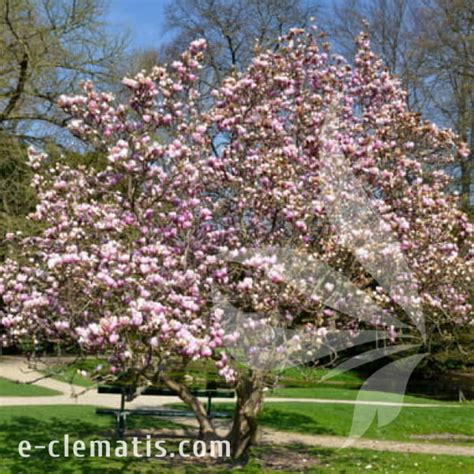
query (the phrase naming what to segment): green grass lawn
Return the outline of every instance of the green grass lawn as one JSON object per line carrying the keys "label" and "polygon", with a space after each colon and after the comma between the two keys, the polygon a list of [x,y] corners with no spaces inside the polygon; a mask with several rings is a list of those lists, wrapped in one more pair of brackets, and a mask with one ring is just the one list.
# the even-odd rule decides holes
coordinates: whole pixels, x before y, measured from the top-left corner
{"label": "green grass lawn", "polygon": [[[322,381],[322,378],[330,372],[330,369],[318,368],[292,368],[286,370],[279,374],[277,385],[266,393],[266,397],[291,398],[313,398],[343,400],[356,400],[359,395],[359,390],[364,383],[364,379],[356,373],[350,371],[336,375],[330,379]],[[415,395],[405,394],[402,400],[390,392],[364,391],[363,394],[364,400],[392,402],[416,403],[421,404],[452,404],[452,402],[419,396]]]}
{"label": "green grass lawn", "polygon": [[[459,407],[423,408],[404,407],[397,418],[387,425],[379,428],[375,419],[364,437],[377,439],[411,441],[410,435],[449,434],[458,434],[474,436],[474,405],[460,405]],[[262,425],[278,430],[300,432],[305,434],[345,436],[349,436],[355,406],[336,404],[290,403],[283,402],[279,403],[266,403],[263,411],[259,418]],[[223,405],[219,404],[219,410],[232,411],[233,407],[228,404]],[[373,407],[364,407],[364,416],[370,418]],[[393,413],[394,408],[383,406],[384,414]],[[465,444],[473,445],[474,443],[469,441]]]}
{"label": "green grass lawn", "polygon": [[[296,367],[298,368],[289,368],[279,372],[275,372],[275,376],[278,376],[281,384],[288,387],[304,387],[313,386],[320,381],[324,376],[328,375],[331,370],[326,368]],[[339,373],[336,375],[322,383],[330,385],[353,387],[351,388],[360,387],[364,381],[357,373],[350,371]]]}
{"label": "green grass lawn", "polygon": [[[320,368],[293,368],[283,371],[279,376],[277,386],[266,393],[266,397],[295,398],[313,398],[347,400],[356,400],[359,395],[359,390],[364,383],[364,379],[356,373],[350,371],[339,374],[327,380],[322,381],[322,378],[330,372],[330,369]],[[364,391],[365,400],[396,402],[401,401],[390,392]],[[405,394],[402,401],[406,403],[438,404],[451,403],[446,401],[407,394]]]}
{"label": "green grass lawn", "polygon": [[[359,394],[358,388],[348,388],[341,386],[330,385],[322,383],[311,387],[303,388],[279,388],[266,392],[266,397],[293,398],[313,398],[343,400],[356,400]],[[364,391],[364,399],[368,400],[392,402],[399,402],[400,400],[393,394],[389,392]],[[452,404],[452,402],[448,402],[411,395],[404,395],[403,400],[404,403],[439,404]]]}
{"label": "green grass lawn", "polygon": [[[68,473],[178,473],[225,473],[233,471],[246,474],[276,472],[273,468],[268,468],[268,461],[273,462],[279,459],[284,462],[289,459],[287,469],[278,472],[302,472],[301,468],[293,470],[292,459],[307,462],[308,468],[304,472],[323,473],[356,473],[365,472],[390,473],[416,473],[443,472],[443,474],[474,472],[474,458],[451,456],[438,456],[415,454],[389,453],[355,449],[339,450],[294,445],[285,447],[261,446],[253,449],[251,462],[245,467],[222,463],[212,467],[201,464],[195,460],[186,461],[184,465],[181,460],[161,459],[122,459],[118,458],[106,459],[86,457],[82,459],[72,458],[50,458],[45,451],[35,451],[29,459],[21,459],[18,454],[18,443],[23,440],[28,440],[34,445],[43,444],[55,439],[62,439],[67,432],[72,439],[93,440],[111,436],[114,420],[110,417],[96,415],[94,407],[76,406],[44,406],[42,407],[18,407],[0,408],[0,474],[26,473],[31,474],[50,472],[59,474]],[[130,430],[170,427],[174,424],[161,420],[137,417],[128,419]],[[309,423],[301,418],[302,413],[289,408],[288,416],[293,418],[293,424]],[[272,416],[273,406],[265,416]]]}
{"label": "green grass lawn", "polygon": [[[147,472],[140,470],[149,463],[137,461],[136,466],[134,462],[128,459],[119,459],[115,460],[91,458],[78,459],[70,458],[55,459],[48,456],[46,452],[37,451],[29,459],[22,459],[18,454],[18,443],[22,440],[28,440],[33,445],[41,445],[55,439],[63,439],[65,434],[70,434],[71,440],[78,439],[85,440],[109,438],[113,435],[114,420],[112,417],[96,415],[94,407],[79,406],[48,406],[16,407],[0,408],[0,473],[69,473],[126,472]],[[170,423],[164,420],[159,421],[146,418],[131,418],[128,423],[129,429],[169,427]]]}
{"label": "green grass lawn", "polygon": [[61,372],[55,375],[51,376],[51,378],[66,383],[88,388],[94,386],[95,384],[91,379],[82,376],[78,373],[78,369],[75,367],[66,367],[61,370]]}
{"label": "green grass lawn", "polygon": [[0,397],[25,397],[42,396],[46,396],[59,395],[60,392],[46,388],[34,385],[23,383],[19,383],[0,377]]}
{"label": "green grass lawn", "polygon": [[[309,468],[306,472],[319,473],[359,474],[363,472],[370,472],[392,474],[423,474],[443,472],[443,474],[465,474],[474,472],[474,459],[469,457],[449,456],[437,456],[422,454],[395,453],[356,449],[345,449],[341,450],[293,445],[290,450],[309,460],[314,459],[318,461],[313,468]],[[258,461],[253,461],[248,468],[248,472],[276,472],[268,471],[251,470],[253,466],[258,466]],[[258,448],[253,451],[270,451],[270,456],[278,449]]]}
{"label": "green grass lawn", "polygon": [[73,363],[60,365],[53,365],[46,370],[41,370],[41,372],[51,376],[51,378],[62,382],[88,388],[94,386],[95,382],[88,376],[82,376],[78,371],[85,371],[92,375],[94,369],[102,362],[95,358],[87,358],[85,359],[79,359]]}
{"label": "green grass lawn", "polygon": [[[152,459],[99,459],[95,458],[73,459],[53,459],[38,451],[31,459],[20,459],[17,453],[18,442],[24,438],[39,444],[52,439],[61,439],[67,432],[74,438],[87,440],[113,436],[114,419],[110,416],[97,416],[93,407],[77,406],[55,406],[51,407],[18,407],[0,408],[0,474],[18,472],[56,472],[61,473],[88,472],[126,472],[136,473],[159,472],[222,473],[234,470],[244,473],[275,472],[270,463],[280,456],[284,465],[293,466],[292,455],[308,459],[307,469],[299,465],[295,471],[355,473],[363,472],[406,473],[424,473],[441,471],[445,474],[474,472],[474,459],[465,457],[391,453],[352,449],[337,450],[296,446],[254,448],[251,462],[244,468],[227,464],[209,466],[190,461],[186,463]],[[404,407],[395,421],[379,428],[372,407],[365,407],[364,417],[374,420],[364,436],[372,439],[410,441],[415,442],[411,435],[451,434],[474,436],[474,405],[453,403],[406,395],[403,401],[419,403],[437,403],[445,406],[437,408]],[[267,403],[260,417],[260,424],[273,429],[307,434],[349,436],[354,410],[354,405],[282,402]],[[344,373],[328,381],[318,383],[327,370],[322,369],[290,369],[279,375],[278,388],[267,392],[268,397],[319,398],[341,400],[354,400],[363,381],[355,373]],[[53,391],[32,385],[19,384],[0,378],[0,396],[28,396],[57,394]],[[94,385],[92,381],[79,375],[77,369],[90,370],[98,361],[89,359],[78,366],[64,367],[55,378],[82,386]],[[128,421],[129,434],[138,429],[148,430],[179,426],[170,422],[151,418],[131,417]],[[371,392],[372,400],[393,401],[393,395],[381,392]],[[382,417],[391,414],[397,408],[383,407]],[[219,410],[233,410],[232,404],[219,404]],[[473,446],[474,442],[463,440],[462,444]],[[416,442],[431,442],[417,439]]]}
{"label": "green grass lawn", "polygon": [[[358,375],[352,372],[348,372],[340,374],[326,382],[319,384],[321,378],[329,372],[329,369],[319,368],[291,368],[274,374],[278,379],[278,385],[289,389],[302,388],[309,388],[322,386],[352,389],[356,389],[362,385],[363,381]],[[69,383],[88,387],[95,384],[90,378],[79,375],[78,371],[83,370],[92,373],[97,365],[101,363],[100,359],[92,358],[81,359],[70,365],[60,365],[52,366],[50,370],[44,373],[54,374],[52,378]],[[221,381],[213,363],[208,361],[193,361],[187,365],[183,371],[177,369],[173,374],[173,377],[178,379],[184,375],[193,379],[192,385],[201,387],[205,387],[207,381]]]}
{"label": "green grass lawn", "polygon": [[[84,359],[80,359],[70,364],[58,365],[54,365],[48,370],[42,370],[43,373],[50,375],[54,379],[59,381],[84,387],[91,387],[97,384],[91,379],[91,376],[98,365],[107,363],[96,358],[88,358]],[[208,361],[196,361],[188,365],[184,371],[177,371],[172,375],[176,379],[180,379],[185,375],[194,379],[193,385],[200,387],[205,387],[207,380],[220,380],[215,367],[213,363]],[[78,371],[86,371],[90,376],[82,376]]]}

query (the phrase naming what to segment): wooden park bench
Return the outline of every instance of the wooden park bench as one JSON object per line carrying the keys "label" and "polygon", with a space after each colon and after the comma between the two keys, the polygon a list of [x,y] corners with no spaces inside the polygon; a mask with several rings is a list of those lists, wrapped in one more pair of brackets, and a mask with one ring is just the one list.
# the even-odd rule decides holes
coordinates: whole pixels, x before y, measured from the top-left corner
{"label": "wooden park bench", "polygon": [[[194,417],[194,412],[168,408],[158,409],[126,409],[125,403],[131,401],[138,396],[176,396],[175,392],[166,388],[156,387],[148,387],[139,392],[133,387],[121,385],[103,385],[98,387],[98,393],[107,394],[121,394],[120,408],[116,409],[96,408],[96,414],[103,414],[114,415],[116,419],[115,436],[119,439],[123,438],[126,427],[126,420],[129,415],[174,417]],[[205,389],[190,389],[190,393],[195,396],[207,398],[206,411],[210,418],[221,418],[230,417],[231,414],[223,412],[217,412],[212,410],[212,398],[223,398],[230,399],[234,397],[234,391],[227,389],[220,389],[210,383]]]}

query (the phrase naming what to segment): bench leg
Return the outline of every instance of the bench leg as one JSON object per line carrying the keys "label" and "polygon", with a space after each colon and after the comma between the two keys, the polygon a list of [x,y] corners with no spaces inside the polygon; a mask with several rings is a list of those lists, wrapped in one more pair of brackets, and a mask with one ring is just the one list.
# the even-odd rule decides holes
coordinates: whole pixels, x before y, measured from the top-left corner
{"label": "bench leg", "polygon": [[126,423],[126,415],[124,412],[120,411],[117,415],[116,426],[116,438],[119,439],[123,439],[125,433]]}
{"label": "bench leg", "polygon": [[116,430],[115,435],[117,439],[123,439],[125,432],[126,425],[125,402],[125,395],[126,394],[122,393],[121,398],[120,410],[117,414],[116,423]]}

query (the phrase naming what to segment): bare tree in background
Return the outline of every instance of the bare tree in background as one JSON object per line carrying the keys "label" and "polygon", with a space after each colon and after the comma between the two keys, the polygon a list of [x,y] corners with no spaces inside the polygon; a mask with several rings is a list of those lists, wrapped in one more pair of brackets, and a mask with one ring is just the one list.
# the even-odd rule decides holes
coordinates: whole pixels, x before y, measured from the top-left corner
{"label": "bare tree in background", "polygon": [[0,130],[13,134],[24,139],[37,141],[61,132],[65,118],[55,105],[59,95],[77,90],[80,80],[92,78],[100,82],[106,79],[114,69],[114,64],[119,60],[125,47],[126,38],[117,36],[113,37],[105,32],[103,19],[106,6],[99,0],[0,0]]}
{"label": "bare tree in background", "polygon": [[[374,50],[382,58],[389,69],[398,75],[408,93],[409,106],[414,110],[420,111],[440,125],[452,127],[473,150],[474,106],[474,3],[470,0],[342,0],[333,7],[328,33],[340,50],[346,54],[352,54],[355,36],[368,25]],[[464,158],[454,172],[459,175],[459,187],[467,207],[472,206],[473,196],[473,152]]]}
{"label": "bare tree in background", "polygon": [[474,147],[474,4],[472,0],[422,0],[416,11],[417,26],[413,33],[412,48],[421,67],[420,72],[423,79],[423,94],[428,100],[437,121],[453,128],[470,147],[471,153],[461,161],[459,168],[460,189],[466,206],[472,206],[474,195],[473,183],[474,179],[474,157],[473,153]]}
{"label": "bare tree in background", "polygon": [[419,57],[415,56],[412,47],[412,37],[415,26],[414,12],[418,0],[343,0],[335,4],[330,14],[327,30],[337,49],[341,51],[346,57],[352,57],[355,50],[355,37],[363,30],[368,28],[374,52],[379,55],[390,70],[398,75],[409,94],[408,98],[410,107],[419,110],[425,105],[424,97],[419,94],[418,81]]}
{"label": "bare tree in background", "polygon": [[198,38],[205,38],[209,45],[208,55],[211,74],[211,83],[219,83],[222,77],[232,70],[240,70],[248,64],[256,43],[265,48],[275,46],[276,38],[292,27],[301,27],[307,25],[318,9],[316,1],[288,0],[178,0],[169,4],[166,11],[167,28],[176,32],[176,36],[165,49],[164,53],[165,57],[175,57],[177,51],[181,51],[189,41]]}
{"label": "bare tree in background", "polygon": [[162,63],[161,55],[159,49],[151,47],[145,48],[135,48],[126,54],[122,63],[116,67],[116,72],[117,82],[120,82],[123,77],[131,77],[144,70],[149,71],[155,66]]}

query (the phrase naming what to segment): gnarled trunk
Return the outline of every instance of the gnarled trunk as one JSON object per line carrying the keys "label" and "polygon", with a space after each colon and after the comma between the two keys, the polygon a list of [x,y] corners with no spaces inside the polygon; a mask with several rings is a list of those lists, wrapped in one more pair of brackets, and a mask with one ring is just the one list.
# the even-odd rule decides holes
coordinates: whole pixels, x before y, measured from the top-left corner
{"label": "gnarled trunk", "polygon": [[181,400],[189,406],[195,414],[199,425],[199,438],[206,441],[216,439],[218,438],[216,431],[212,424],[204,406],[202,404],[197,397],[191,394],[187,387],[177,382],[166,377],[161,377],[161,379],[166,386],[171,390],[175,391]]}
{"label": "gnarled trunk", "polygon": [[[237,400],[231,428],[226,438],[230,442],[232,459],[247,460],[249,448],[257,442],[257,416],[260,412],[263,406],[263,390],[265,386],[264,372],[259,371],[250,371],[249,373],[241,376],[236,387]],[[191,394],[187,387],[173,380],[166,377],[161,377],[161,379],[168,388],[176,392],[180,399],[188,405],[194,412],[199,425],[199,438],[208,441],[220,438],[211,422],[205,408],[197,398]]]}
{"label": "gnarled trunk", "polygon": [[241,459],[245,460],[248,456],[248,451],[251,446],[257,442],[258,431],[257,428],[257,416],[262,409],[263,403],[264,375],[259,371],[250,371],[247,375],[240,378],[236,388],[237,396],[237,400],[233,420],[232,427],[227,437],[231,445],[231,454],[234,459]]}

